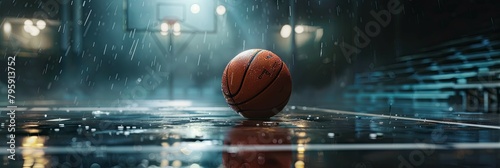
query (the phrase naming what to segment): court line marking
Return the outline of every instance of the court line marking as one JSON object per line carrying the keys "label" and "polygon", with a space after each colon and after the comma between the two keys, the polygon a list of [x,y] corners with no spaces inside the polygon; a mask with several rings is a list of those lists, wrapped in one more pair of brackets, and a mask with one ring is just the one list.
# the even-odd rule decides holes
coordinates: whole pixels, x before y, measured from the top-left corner
{"label": "court line marking", "polygon": [[[169,107],[165,106],[163,107],[17,107],[18,112],[19,111],[138,111],[159,110],[183,110],[204,111],[217,111],[230,110],[230,108],[228,107]],[[0,111],[4,111],[9,110],[9,108],[0,108]]]}
{"label": "court line marking", "polygon": [[[154,152],[170,152],[191,151],[203,152],[218,151],[233,153],[244,151],[323,151],[344,151],[357,150],[355,151],[364,150],[420,150],[460,150],[464,149],[479,150],[485,149],[494,150],[500,150],[500,142],[491,142],[487,143],[456,143],[440,144],[418,143],[377,144],[297,144],[265,145],[246,145],[226,146],[228,145],[221,146],[190,144],[173,147],[163,147],[154,145],[142,146],[139,147],[135,146],[92,146],[83,148],[81,147],[44,147],[40,148],[20,147],[16,149],[21,151],[26,150],[41,150],[47,153],[57,153],[86,152],[97,152],[120,153]],[[0,148],[0,154],[7,154],[8,152],[7,148]]]}
{"label": "court line marking", "polygon": [[353,112],[349,111],[337,110],[320,108],[312,107],[300,106],[296,108],[301,108],[306,110],[319,111],[329,113],[341,114],[354,115],[364,116],[377,117],[393,119],[398,119],[412,121],[427,122],[440,124],[455,125],[472,127],[485,128],[492,129],[496,129],[500,130],[500,126],[489,125],[477,124],[466,123],[450,121],[445,121],[429,119],[423,119],[407,117],[396,116],[390,115],[374,114],[359,112]]}
{"label": "court line marking", "polygon": [[[228,110],[230,107],[18,107],[17,110],[20,111],[84,111],[139,111],[160,110],[164,111],[171,110],[184,110],[207,111],[215,111]],[[472,127],[494,129],[500,130],[500,126],[477,124],[466,123],[450,121],[446,121],[430,119],[425,119],[406,117],[390,115],[376,114],[338,110],[321,108],[302,106],[296,106],[297,110],[298,109],[309,111],[317,111],[329,113],[340,114],[353,115],[375,117],[394,119],[423,122],[435,123],[440,124],[455,125]],[[7,108],[0,108],[1,112],[2,111],[10,110]]]}

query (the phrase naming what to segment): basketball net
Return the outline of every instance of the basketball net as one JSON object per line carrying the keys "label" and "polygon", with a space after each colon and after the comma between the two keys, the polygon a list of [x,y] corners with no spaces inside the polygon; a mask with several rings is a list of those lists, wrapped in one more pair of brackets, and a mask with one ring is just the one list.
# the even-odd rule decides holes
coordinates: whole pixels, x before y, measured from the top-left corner
{"label": "basketball net", "polygon": [[173,25],[179,21],[179,20],[178,18],[174,16],[169,16],[171,17],[163,17],[162,21],[163,19],[163,23],[164,22],[171,26],[172,25]]}
{"label": "basketball net", "polygon": [[177,21],[176,19],[175,19],[167,19],[165,20],[168,25],[173,25],[178,22]]}

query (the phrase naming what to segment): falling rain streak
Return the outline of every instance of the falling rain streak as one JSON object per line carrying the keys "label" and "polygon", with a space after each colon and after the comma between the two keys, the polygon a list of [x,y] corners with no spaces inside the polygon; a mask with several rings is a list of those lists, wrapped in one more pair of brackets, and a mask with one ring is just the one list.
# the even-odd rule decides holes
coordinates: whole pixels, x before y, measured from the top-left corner
{"label": "falling rain streak", "polygon": [[84,23],[83,26],[86,26],[88,20],[92,12],[92,9],[91,9],[88,14]]}
{"label": "falling rain streak", "polygon": [[[393,0],[383,1],[351,0],[344,1],[312,0],[70,0],[5,0],[0,2],[2,17],[0,28],[0,55],[16,57],[16,77],[0,79],[0,90],[7,91],[8,82],[15,82],[19,114],[16,128],[23,132],[15,137],[20,152],[16,162],[2,162],[2,167],[228,167],[225,162],[252,167],[333,167],[338,166],[367,167],[494,167],[499,163],[490,154],[498,152],[498,113],[497,104],[500,63],[498,22],[500,1],[442,1]],[[288,88],[292,90],[285,108],[266,121],[246,120],[236,112],[255,101],[270,107],[275,97]],[[283,64],[279,70],[271,73],[257,56],[235,68],[228,66],[238,53],[250,49],[267,49],[278,55]],[[260,140],[254,137],[264,137],[264,145],[230,141]],[[238,88],[235,95],[224,97],[224,88]],[[252,79],[256,74],[269,74],[271,81]],[[289,71],[292,81],[288,83],[278,77],[287,76],[284,64]],[[256,154],[254,158],[239,158],[242,151]],[[462,159],[472,154],[462,150],[473,151],[474,157],[482,159]],[[0,122],[0,128],[8,127],[7,120]],[[242,97],[247,100],[241,104],[236,101]],[[101,149],[90,154],[86,149]],[[338,155],[343,159],[330,159]],[[250,94],[253,88],[258,94]],[[68,142],[59,145],[52,142]],[[264,58],[274,61],[275,57]],[[9,108],[0,107],[3,112]]]}

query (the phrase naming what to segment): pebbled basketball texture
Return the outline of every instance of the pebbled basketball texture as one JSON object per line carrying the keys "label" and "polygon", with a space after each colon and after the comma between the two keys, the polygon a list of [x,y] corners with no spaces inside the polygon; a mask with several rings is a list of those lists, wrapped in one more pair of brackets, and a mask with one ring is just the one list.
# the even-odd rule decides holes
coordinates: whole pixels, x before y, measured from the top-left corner
{"label": "pebbled basketball texture", "polygon": [[242,52],[237,55],[229,62],[224,71],[222,77],[222,91],[226,101],[232,109],[242,116],[248,118],[268,118],[274,116],[282,110],[288,102],[291,94],[292,84],[290,73],[285,63],[275,54],[270,51],[261,49],[251,49]]}

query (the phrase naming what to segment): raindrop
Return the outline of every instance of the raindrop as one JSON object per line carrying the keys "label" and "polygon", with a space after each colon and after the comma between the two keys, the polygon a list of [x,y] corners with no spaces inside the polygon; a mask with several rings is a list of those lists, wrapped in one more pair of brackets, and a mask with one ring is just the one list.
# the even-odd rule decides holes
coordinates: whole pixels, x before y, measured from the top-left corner
{"label": "raindrop", "polygon": [[207,31],[206,33],[205,31],[203,39],[203,43],[207,43],[206,42]]}
{"label": "raindrop", "polygon": [[265,158],[264,154],[260,153],[262,154],[259,154],[258,159],[258,164],[262,165],[265,164]]}
{"label": "raindrop", "polygon": [[197,65],[198,66],[199,66],[201,57],[201,54],[199,54]]}
{"label": "raindrop", "polygon": [[94,163],[89,167],[92,168],[101,168],[101,167],[98,163]]}
{"label": "raindrop", "polygon": [[320,46],[320,57],[322,57],[323,53],[323,43],[321,43]]}
{"label": "raindrop", "polygon": [[88,14],[84,23],[84,26],[86,26],[88,20],[92,12],[92,8],[89,12],[89,14]]}
{"label": "raindrop", "polygon": [[103,50],[103,55],[107,54],[106,53],[107,48],[107,44],[105,44],[104,51]]}

